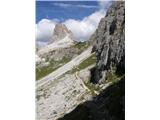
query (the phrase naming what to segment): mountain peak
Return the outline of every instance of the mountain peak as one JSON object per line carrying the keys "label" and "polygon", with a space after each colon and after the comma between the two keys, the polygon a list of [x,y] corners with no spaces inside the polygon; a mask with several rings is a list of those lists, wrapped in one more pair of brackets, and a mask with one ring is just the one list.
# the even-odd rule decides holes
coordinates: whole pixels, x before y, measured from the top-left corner
{"label": "mountain peak", "polygon": [[53,34],[53,35],[51,39],[47,45],[39,50],[38,53],[40,55],[44,55],[42,54],[47,53],[51,51],[64,48],[71,47],[71,46],[76,44],[77,43],[75,38],[74,37],[73,33],[63,24],[59,24],[61,23],[57,24],[56,24]]}
{"label": "mountain peak", "polygon": [[63,24],[60,23],[56,24],[53,34],[53,36],[50,42],[51,43],[56,42],[54,41],[58,41],[64,39],[67,35],[71,40],[75,41],[75,39],[73,33]]}

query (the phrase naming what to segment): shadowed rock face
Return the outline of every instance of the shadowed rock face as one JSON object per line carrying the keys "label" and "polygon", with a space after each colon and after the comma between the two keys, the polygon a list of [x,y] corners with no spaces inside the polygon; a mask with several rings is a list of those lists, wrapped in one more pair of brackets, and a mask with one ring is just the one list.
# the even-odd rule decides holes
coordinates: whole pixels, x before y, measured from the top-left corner
{"label": "shadowed rock face", "polygon": [[101,20],[95,35],[96,42],[95,46],[94,51],[96,51],[97,61],[95,69],[92,72],[92,78],[91,82],[96,83],[97,83],[106,79],[107,79],[107,71],[113,69],[111,68],[116,68],[117,71],[115,72],[122,74],[124,74],[125,70],[124,71],[125,67],[125,5],[124,1],[114,1],[111,6],[108,10],[106,16],[102,19]]}

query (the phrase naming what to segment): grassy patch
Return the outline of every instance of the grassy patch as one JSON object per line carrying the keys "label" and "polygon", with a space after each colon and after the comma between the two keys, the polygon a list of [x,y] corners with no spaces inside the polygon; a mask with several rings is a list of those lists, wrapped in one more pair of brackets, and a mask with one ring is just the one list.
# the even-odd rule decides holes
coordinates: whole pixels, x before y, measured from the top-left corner
{"label": "grassy patch", "polygon": [[74,46],[74,47],[80,49],[78,50],[83,50],[87,48],[88,46],[86,42],[79,42],[75,45]]}
{"label": "grassy patch", "polygon": [[84,83],[89,89],[92,95],[92,96],[96,96],[95,91],[100,91],[102,89],[97,85],[95,85],[89,82],[85,83]]}
{"label": "grassy patch", "polygon": [[63,65],[71,60],[72,59],[64,57],[62,60],[58,61],[53,61],[55,60],[50,61],[50,62],[49,66],[47,66],[40,68],[36,68],[36,80],[38,80],[45,76],[49,74],[55,70]]}
{"label": "grassy patch", "polygon": [[96,57],[95,53],[81,63],[76,67],[71,70],[65,73],[68,74],[72,74],[76,72],[77,71],[79,71],[88,67],[91,65],[96,63]]}
{"label": "grassy patch", "polygon": [[116,71],[108,71],[106,80],[109,82],[113,82],[118,81],[116,80],[120,77],[116,75],[115,72]]}
{"label": "grassy patch", "polygon": [[[73,58],[69,57],[64,57],[62,60],[58,61],[51,60],[49,65],[41,68],[36,68],[36,80],[38,80],[45,76],[49,74],[58,68],[62,66],[68,62]],[[79,49],[78,55],[79,54],[87,48],[88,48],[88,46],[86,42],[78,42],[77,44],[72,47],[74,47],[78,49]],[[77,71],[77,68],[75,68],[72,72],[75,71]],[[46,61],[49,61],[49,57],[48,58],[47,56]],[[84,66],[82,63],[82,68]],[[93,62],[91,61],[93,60],[89,61],[89,62]],[[70,73],[70,72],[72,71],[68,72]]]}
{"label": "grassy patch", "polygon": [[94,54],[92,55],[88,58],[78,65],[78,69],[80,70],[84,69],[93,64],[96,63],[96,55]]}
{"label": "grassy patch", "polygon": [[106,81],[109,82],[116,82],[120,80],[118,79],[120,79],[125,75],[118,75],[116,72],[116,68],[114,67],[106,73]]}
{"label": "grassy patch", "polygon": [[123,76],[124,78],[124,75],[120,75],[116,73],[116,67],[112,67],[111,69],[106,72],[105,80],[101,82],[103,83],[100,84],[106,84],[110,82],[111,83],[115,83],[119,81]]}

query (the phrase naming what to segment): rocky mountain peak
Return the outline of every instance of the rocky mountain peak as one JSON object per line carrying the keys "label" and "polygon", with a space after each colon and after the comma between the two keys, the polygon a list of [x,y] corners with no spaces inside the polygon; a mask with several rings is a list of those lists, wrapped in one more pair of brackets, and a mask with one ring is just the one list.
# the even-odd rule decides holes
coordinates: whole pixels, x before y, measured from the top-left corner
{"label": "rocky mountain peak", "polygon": [[76,41],[77,41],[74,36],[73,33],[63,24],[60,23],[56,24],[56,25],[54,29],[52,37],[48,44],[39,50],[38,49],[38,54],[42,56],[43,55],[46,53],[48,53],[52,51],[60,49],[69,48],[77,43]]}
{"label": "rocky mountain peak", "polygon": [[53,43],[54,41],[58,41],[63,39],[68,36],[70,39],[74,41],[75,39],[73,33],[63,24],[59,23],[57,24],[56,24],[53,34],[53,36],[50,43]]}

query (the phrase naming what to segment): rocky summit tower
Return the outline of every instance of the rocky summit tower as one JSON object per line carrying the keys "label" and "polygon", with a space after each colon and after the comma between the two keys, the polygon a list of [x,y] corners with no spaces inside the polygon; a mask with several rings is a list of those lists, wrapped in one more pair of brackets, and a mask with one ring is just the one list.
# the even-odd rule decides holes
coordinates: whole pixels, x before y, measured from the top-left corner
{"label": "rocky summit tower", "polygon": [[73,46],[71,45],[75,45],[77,40],[75,38],[72,32],[69,30],[68,29],[64,24],[59,24],[61,23],[57,24],[56,23],[55,29],[54,29],[52,37],[47,46],[44,47],[40,50],[38,52],[39,55],[42,55],[51,51],[59,49],[67,48]]}
{"label": "rocky summit tower", "polygon": [[74,42],[75,40],[73,33],[69,30],[68,29],[64,24],[58,23],[60,24],[56,24],[53,34],[53,35],[49,43],[51,43],[62,40],[66,38],[67,38],[71,41],[69,42]]}

